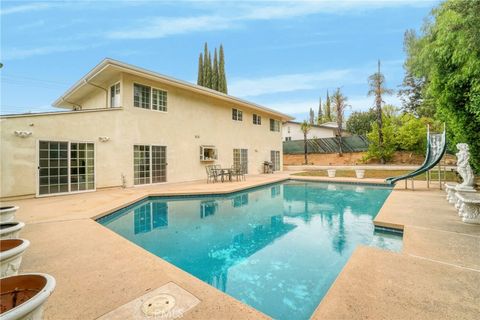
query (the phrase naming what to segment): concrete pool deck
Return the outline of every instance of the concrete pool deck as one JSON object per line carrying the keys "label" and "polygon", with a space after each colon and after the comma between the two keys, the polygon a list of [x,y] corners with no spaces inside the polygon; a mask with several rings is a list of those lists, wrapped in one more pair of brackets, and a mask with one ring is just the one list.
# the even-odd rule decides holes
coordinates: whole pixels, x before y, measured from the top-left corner
{"label": "concrete pool deck", "polygon": [[[165,184],[123,189],[109,189],[88,193],[4,202],[18,205],[17,219],[27,224],[20,237],[31,240],[31,245],[24,256],[21,272],[44,272],[53,275],[57,281],[57,288],[46,304],[45,319],[95,319],[171,281],[197,297],[201,302],[182,316],[186,319],[256,319],[268,317],[157,257],[97,223],[93,219],[137,201],[149,195],[162,195],[228,193],[289,178],[292,171],[270,175],[247,176],[247,181],[228,183],[207,184],[203,181]],[[375,220],[375,224],[405,229],[403,251],[399,254],[367,247],[358,247],[313,315],[314,319],[356,319],[407,318],[440,319],[445,318],[474,319],[480,312],[480,227],[461,223],[454,208],[445,200],[445,192],[438,190],[438,184],[427,190],[424,182],[416,181],[414,190],[403,190],[403,183],[399,184],[390,195]],[[342,178],[298,177],[303,180],[330,181],[351,181],[381,183],[383,180]]]}

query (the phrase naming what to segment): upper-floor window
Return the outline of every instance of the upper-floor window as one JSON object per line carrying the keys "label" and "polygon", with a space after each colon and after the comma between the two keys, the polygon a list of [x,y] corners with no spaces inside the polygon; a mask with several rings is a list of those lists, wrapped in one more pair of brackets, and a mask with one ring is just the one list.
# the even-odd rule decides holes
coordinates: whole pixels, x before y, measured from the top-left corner
{"label": "upper-floor window", "polygon": [[293,139],[290,137],[285,137],[285,141],[290,141]]}
{"label": "upper-floor window", "polygon": [[261,125],[261,116],[254,114],[253,115],[253,124],[260,125]]}
{"label": "upper-floor window", "polygon": [[134,107],[136,107],[161,111],[167,111],[167,93],[166,91],[134,83]]}
{"label": "upper-floor window", "polygon": [[120,82],[118,82],[110,87],[110,107],[112,108],[116,107],[120,107]]}
{"label": "upper-floor window", "polygon": [[270,119],[270,131],[274,131],[279,132],[280,130],[280,121],[272,119]]}
{"label": "upper-floor window", "polygon": [[236,121],[243,121],[243,112],[240,110],[233,108],[232,111],[232,119]]}

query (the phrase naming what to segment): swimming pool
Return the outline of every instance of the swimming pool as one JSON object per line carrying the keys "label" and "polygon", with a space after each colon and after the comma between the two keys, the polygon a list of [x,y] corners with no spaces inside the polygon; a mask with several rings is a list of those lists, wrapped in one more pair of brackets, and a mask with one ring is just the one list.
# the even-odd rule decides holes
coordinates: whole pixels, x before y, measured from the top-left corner
{"label": "swimming pool", "polygon": [[228,195],[148,198],[98,220],[102,224],[131,241],[213,286],[276,319],[308,319],[314,311],[351,255],[357,245],[371,245],[385,249],[397,251],[401,249],[402,237],[391,233],[376,232],[372,221],[391,192],[391,188],[379,186],[324,183],[289,180]]}

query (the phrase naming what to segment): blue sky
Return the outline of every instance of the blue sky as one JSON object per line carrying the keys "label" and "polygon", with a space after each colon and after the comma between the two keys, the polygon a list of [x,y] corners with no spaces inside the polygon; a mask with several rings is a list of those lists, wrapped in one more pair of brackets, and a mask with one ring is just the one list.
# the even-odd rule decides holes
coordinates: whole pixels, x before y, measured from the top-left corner
{"label": "blue sky", "polygon": [[[419,29],[423,21],[438,1],[298,1],[294,2],[280,1],[170,1],[14,1],[2,0],[1,5],[1,49],[0,58],[4,66],[1,70],[1,114],[55,110],[49,105],[106,56],[187,81],[196,82],[198,57],[206,40],[211,48],[224,44],[229,93],[303,119],[311,107],[317,110],[319,97],[340,87],[348,97],[351,111],[368,109],[373,103],[373,98],[367,96],[367,77],[376,70],[376,59],[381,59],[388,86],[396,90],[403,79],[403,34],[406,29]],[[401,105],[396,95],[383,99],[388,103]]]}

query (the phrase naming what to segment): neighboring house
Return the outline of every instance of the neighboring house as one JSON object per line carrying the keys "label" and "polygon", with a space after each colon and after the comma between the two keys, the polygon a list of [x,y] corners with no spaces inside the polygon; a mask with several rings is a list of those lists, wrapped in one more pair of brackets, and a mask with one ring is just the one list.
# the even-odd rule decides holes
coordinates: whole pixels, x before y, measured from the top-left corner
{"label": "neighboring house", "polygon": [[[336,137],[338,128],[337,122],[327,122],[320,125],[311,125],[311,128],[307,135],[307,139],[320,138],[327,138]],[[293,121],[289,121],[283,124],[282,133],[283,141],[300,140],[304,140],[304,135],[301,129],[302,123]],[[345,136],[349,135],[347,131],[342,128],[342,135]]]}
{"label": "neighboring house", "polygon": [[53,103],[55,107],[68,109],[62,112],[11,115],[1,116],[1,169],[0,197],[31,196],[42,196],[95,190],[99,188],[141,185],[155,183],[188,181],[206,178],[205,166],[209,164],[220,164],[223,168],[235,164],[246,164],[249,172],[253,174],[262,172],[264,161],[273,161],[276,170],[282,170],[282,141],[281,132],[282,122],[293,120],[290,116],[213,90],[182,81],[111,59],[105,59]]}

